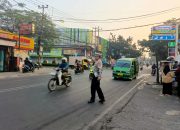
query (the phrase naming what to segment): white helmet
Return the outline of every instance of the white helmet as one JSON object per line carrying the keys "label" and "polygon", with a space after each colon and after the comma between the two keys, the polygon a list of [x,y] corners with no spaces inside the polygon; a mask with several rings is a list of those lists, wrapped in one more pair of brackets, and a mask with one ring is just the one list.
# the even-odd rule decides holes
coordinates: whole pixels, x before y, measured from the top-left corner
{"label": "white helmet", "polygon": [[64,58],[63,56],[62,61],[65,60],[63,61],[67,62],[67,58],[65,56]]}

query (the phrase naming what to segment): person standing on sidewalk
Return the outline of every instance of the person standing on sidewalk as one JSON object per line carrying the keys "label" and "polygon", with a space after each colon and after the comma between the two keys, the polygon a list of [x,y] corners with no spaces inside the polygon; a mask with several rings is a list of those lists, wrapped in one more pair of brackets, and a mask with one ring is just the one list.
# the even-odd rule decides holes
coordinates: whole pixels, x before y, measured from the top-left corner
{"label": "person standing on sidewalk", "polygon": [[170,69],[169,65],[166,65],[163,70],[162,79],[163,85],[163,89],[162,94],[167,95],[172,95],[172,85],[174,74],[174,73],[170,71]]}
{"label": "person standing on sidewalk", "polygon": [[178,82],[177,93],[177,94],[180,99],[180,65],[179,63],[177,70],[175,71],[176,81]]}
{"label": "person standing on sidewalk", "polygon": [[97,93],[99,97],[100,101],[99,102],[103,104],[105,101],[104,95],[101,88],[100,87],[100,83],[102,72],[102,68],[103,64],[102,66],[101,54],[96,53],[98,54],[95,55],[95,59],[94,70],[93,69],[94,74],[91,82],[91,97],[89,101],[87,102],[90,103],[94,103],[95,101],[95,95],[97,90]]}

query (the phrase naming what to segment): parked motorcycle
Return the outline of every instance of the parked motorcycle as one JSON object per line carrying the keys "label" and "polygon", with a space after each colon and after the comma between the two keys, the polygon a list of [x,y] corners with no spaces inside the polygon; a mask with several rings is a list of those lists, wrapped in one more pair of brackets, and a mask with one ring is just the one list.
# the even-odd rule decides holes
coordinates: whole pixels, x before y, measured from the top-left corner
{"label": "parked motorcycle", "polygon": [[48,90],[51,92],[56,90],[58,86],[62,86],[65,85],[66,87],[70,87],[72,82],[72,77],[70,73],[64,74],[62,69],[58,69],[60,68],[56,69],[55,68],[56,72],[55,73],[51,73],[52,77],[49,81],[48,84]]}

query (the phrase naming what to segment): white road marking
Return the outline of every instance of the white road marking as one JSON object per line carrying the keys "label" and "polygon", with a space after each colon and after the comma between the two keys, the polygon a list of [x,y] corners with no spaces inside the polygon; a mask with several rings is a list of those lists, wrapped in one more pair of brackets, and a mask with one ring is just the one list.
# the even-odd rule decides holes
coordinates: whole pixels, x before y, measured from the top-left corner
{"label": "white road marking", "polygon": [[0,90],[0,93],[3,93],[12,91],[16,91],[29,88],[34,88],[35,87],[44,85],[44,83],[40,83],[40,84],[29,85],[21,87],[18,87],[5,89]]}
{"label": "white road marking", "polygon": [[87,130],[91,127],[93,126],[101,119],[109,112],[122,100],[130,93],[135,89],[139,86],[137,85],[139,85],[145,80],[143,79],[139,82],[132,88],[117,100],[109,107],[96,118],[85,127],[84,126],[83,130]]}

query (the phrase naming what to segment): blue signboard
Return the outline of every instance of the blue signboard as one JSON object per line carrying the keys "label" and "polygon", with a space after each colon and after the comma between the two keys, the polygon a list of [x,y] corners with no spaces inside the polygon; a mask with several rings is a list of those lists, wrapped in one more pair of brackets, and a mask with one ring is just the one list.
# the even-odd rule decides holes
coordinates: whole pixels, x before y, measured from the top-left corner
{"label": "blue signboard", "polygon": [[174,35],[152,35],[152,40],[175,40],[176,36]]}

